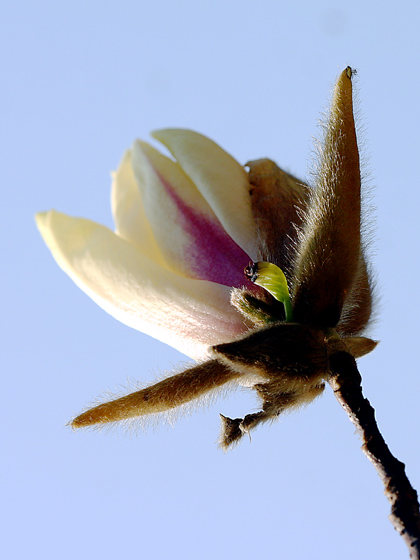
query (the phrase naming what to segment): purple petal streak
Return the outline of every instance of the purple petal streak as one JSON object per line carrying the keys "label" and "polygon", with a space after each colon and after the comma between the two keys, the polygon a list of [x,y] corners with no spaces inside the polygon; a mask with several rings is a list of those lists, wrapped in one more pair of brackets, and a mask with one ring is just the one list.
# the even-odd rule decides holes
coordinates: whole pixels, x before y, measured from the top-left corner
{"label": "purple petal streak", "polygon": [[256,292],[256,286],[247,280],[244,274],[244,268],[250,263],[250,258],[243,250],[226,232],[215,216],[213,220],[186,204],[171,185],[159,173],[159,177],[176,206],[179,212],[180,225],[188,235],[190,240],[188,246],[183,248],[185,252],[183,256],[191,273],[191,277],[214,282],[231,287],[246,287]]}

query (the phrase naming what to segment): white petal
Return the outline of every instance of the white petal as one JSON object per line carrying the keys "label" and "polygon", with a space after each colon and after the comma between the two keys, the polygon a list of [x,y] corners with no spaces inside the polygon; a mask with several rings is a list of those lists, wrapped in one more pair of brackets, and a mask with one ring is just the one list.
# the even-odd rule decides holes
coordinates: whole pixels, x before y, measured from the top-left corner
{"label": "white petal", "polygon": [[75,282],[78,286],[106,311],[125,324],[152,336],[195,358],[204,356],[208,346],[231,340],[247,330],[240,315],[229,303],[229,288],[214,283],[190,279],[174,273],[160,266],[143,255],[135,245],[120,238],[108,229],[89,220],[74,218],[53,211],[36,215],[37,224],[42,235],[58,264]]}
{"label": "white petal", "polygon": [[246,282],[243,271],[250,258],[232,239],[223,228],[213,211],[196,187],[177,163],[164,156],[147,144],[137,141],[133,148],[132,163],[134,174],[137,180],[145,213],[166,263],[172,270],[193,278],[208,280],[230,286],[240,287]]}
{"label": "white petal", "polygon": [[257,260],[257,238],[251,208],[249,196],[249,185],[244,168],[233,158],[211,140],[193,131],[180,129],[167,129],[154,132],[152,135],[166,146],[212,208],[224,228],[232,238],[253,260]]}
{"label": "white petal", "polygon": [[133,171],[132,162],[132,152],[127,150],[116,172],[113,173],[113,179],[111,195],[111,203],[116,232],[120,237],[137,245],[143,254],[161,264],[163,264],[163,259],[144,210],[144,206],[140,195],[140,191]]}

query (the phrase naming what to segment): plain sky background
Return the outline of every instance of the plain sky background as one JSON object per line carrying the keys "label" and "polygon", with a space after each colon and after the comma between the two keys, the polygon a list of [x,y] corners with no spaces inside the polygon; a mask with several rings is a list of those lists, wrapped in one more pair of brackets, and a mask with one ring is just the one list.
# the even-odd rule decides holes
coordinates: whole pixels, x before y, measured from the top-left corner
{"label": "plain sky background", "polygon": [[378,319],[369,333],[382,344],[359,362],[365,394],[375,407],[379,426],[393,453],[404,462],[413,485],[420,490],[418,323],[419,233],[419,45],[420,1],[380,1],[170,0],[39,2],[3,2],[0,21],[1,83],[0,151],[2,174],[2,369],[1,550],[6,559],[206,559],[250,560],[255,558],[360,560],[408,558],[405,546],[387,519],[389,508],[376,472],[362,453],[353,427],[329,390],[311,406],[257,431],[228,455],[216,448],[220,412],[232,417],[241,416],[257,406],[252,394],[242,390],[169,426],[132,436],[117,432],[73,432],[64,424],[95,396],[126,383],[127,378],[146,381],[187,359],[176,351],[117,322],[88,299],[56,265],[34,226],[34,212],[52,208],[112,226],[109,198],[111,172],[136,137],[147,139],[150,130],[165,127],[189,127],[210,136],[241,162],[265,156],[304,179],[309,169],[319,118],[327,106],[332,85],[340,71],[349,64],[359,71],[356,79],[365,158],[374,198],[374,260],[380,298]]}

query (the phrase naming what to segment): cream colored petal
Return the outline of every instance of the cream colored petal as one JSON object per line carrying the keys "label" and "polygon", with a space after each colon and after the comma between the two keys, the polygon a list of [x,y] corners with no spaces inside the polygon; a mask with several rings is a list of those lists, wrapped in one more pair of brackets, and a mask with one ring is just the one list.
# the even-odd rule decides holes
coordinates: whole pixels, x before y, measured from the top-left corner
{"label": "cream colored petal", "polygon": [[250,258],[232,239],[224,229],[211,208],[178,163],[162,155],[146,143],[136,142],[133,148],[132,163],[134,174],[137,180],[145,213],[166,263],[172,270],[192,278],[208,280],[229,286],[239,287],[246,283],[243,271]]}
{"label": "cream colored petal", "polygon": [[257,260],[257,240],[251,209],[249,197],[249,185],[244,168],[233,158],[211,140],[193,131],[180,129],[167,129],[154,132],[152,135],[166,146],[212,208],[224,228],[232,238],[253,260]]}
{"label": "cream colored petal", "polygon": [[157,174],[163,179],[169,182],[174,191],[200,213],[210,216],[212,220],[217,220],[215,214],[203,196],[192,181],[177,162],[164,155],[147,143],[142,141],[137,140],[133,146],[133,155],[132,160],[133,174],[137,180],[141,177],[142,165],[145,165],[144,175],[148,178],[150,173]]}
{"label": "cream colored petal", "polygon": [[240,315],[229,303],[229,288],[211,282],[189,279],[161,267],[141,253],[136,246],[122,239],[106,228],[89,220],[73,218],[54,211],[38,214],[36,218],[38,227],[59,266],[73,279],[76,284],[107,312],[125,324],[152,336],[195,358],[204,356],[208,346],[231,340],[246,330]]}
{"label": "cream colored petal", "polygon": [[154,260],[158,263],[163,264],[163,259],[152,230],[144,210],[144,206],[142,201],[138,184],[134,175],[132,164],[132,154],[129,149],[124,155],[122,160],[118,168],[113,174],[111,197],[111,204],[115,227],[115,231],[120,237],[137,245],[145,256]]}

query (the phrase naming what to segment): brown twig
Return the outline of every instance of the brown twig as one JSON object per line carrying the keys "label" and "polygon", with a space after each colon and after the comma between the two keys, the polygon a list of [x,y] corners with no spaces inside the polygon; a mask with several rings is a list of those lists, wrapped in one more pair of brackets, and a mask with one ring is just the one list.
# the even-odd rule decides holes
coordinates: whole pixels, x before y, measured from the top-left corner
{"label": "brown twig", "polygon": [[420,560],[420,516],[417,492],[411,485],[405,473],[405,465],[392,455],[379,430],[375,418],[374,410],[367,399],[363,396],[361,384],[361,377],[354,358],[345,352],[339,352],[330,357],[331,376],[329,383],[337,399],[342,406],[357,429],[363,442],[362,449],[377,471],[385,487],[385,494],[391,505],[390,521],[401,536],[408,548],[412,560]]}

